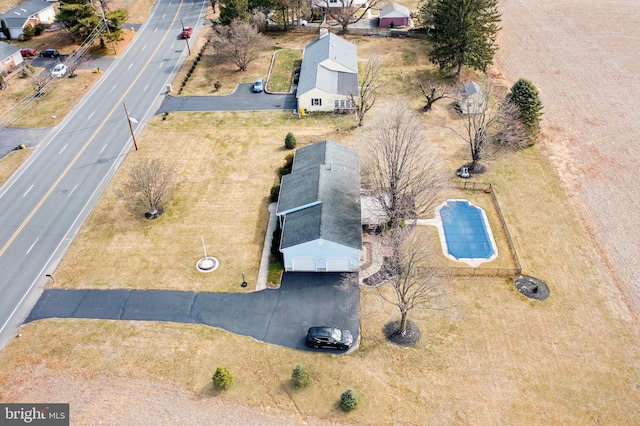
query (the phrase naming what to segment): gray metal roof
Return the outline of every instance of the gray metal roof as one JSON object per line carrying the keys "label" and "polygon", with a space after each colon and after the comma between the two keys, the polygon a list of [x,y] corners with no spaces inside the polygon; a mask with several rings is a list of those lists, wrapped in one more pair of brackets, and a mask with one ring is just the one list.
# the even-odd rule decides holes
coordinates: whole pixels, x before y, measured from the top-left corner
{"label": "gray metal roof", "polygon": [[354,248],[362,249],[360,198],[360,175],[359,154],[357,150],[329,140],[325,140],[297,150],[295,155],[292,174],[283,176],[277,211],[278,215],[285,215],[284,227],[282,233],[281,248],[286,248],[321,238],[328,241]]}
{"label": "gray metal roof", "polygon": [[[5,19],[8,27],[21,27],[29,17],[51,6],[51,3],[44,0],[28,0],[11,9],[0,14],[0,19]],[[16,24],[21,21],[21,24]]]}
{"label": "gray metal roof", "polygon": [[0,61],[5,59],[20,51],[20,49],[8,43],[1,41],[0,42]]}
{"label": "gray metal roof", "polygon": [[[357,50],[355,45],[332,33],[328,34],[317,39],[305,47],[297,91],[297,97],[313,89],[318,88],[328,93],[347,95],[351,93],[358,97],[358,73]],[[345,67],[346,71],[328,67],[325,65],[334,65],[338,68]],[[325,61],[330,61],[324,65],[320,65]]]}
{"label": "gray metal roof", "polygon": [[461,89],[461,96],[463,100],[476,93],[482,94],[482,91],[480,87],[476,82],[471,80],[463,85]]}
{"label": "gray metal roof", "polygon": [[409,9],[403,6],[396,3],[386,3],[380,10],[379,14],[380,18],[389,17],[410,17],[410,13]]}

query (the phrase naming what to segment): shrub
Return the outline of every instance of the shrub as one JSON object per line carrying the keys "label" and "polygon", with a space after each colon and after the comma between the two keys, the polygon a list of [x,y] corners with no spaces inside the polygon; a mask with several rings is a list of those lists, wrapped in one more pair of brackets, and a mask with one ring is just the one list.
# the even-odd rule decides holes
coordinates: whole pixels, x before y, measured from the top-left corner
{"label": "shrub", "polygon": [[226,368],[222,367],[218,367],[215,372],[212,378],[213,384],[217,389],[222,390],[226,390],[231,386],[233,381],[231,373]]}
{"label": "shrub", "polygon": [[349,389],[342,394],[340,400],[340,405],[344,411],[350,411],[356,408],[358,401],[358,395],[356,391],[351,389]]}
{"label": "shrub", "polygon": [[279,197],[280,185],[281,184],[276,184],[271,188],[270,195],[270,201],[273,202],[277,202]]}
{"label": "shrub", "polygon": [[40,35],[46,28],[45,24],[41,23],[37,23],[34,28],[36,37],[37,36]]}
{"label": "shrub", "polygon": [[542,113],[542,104],[540,99],[538,90],[531,81],[521,78],[513,85],[509,94],[508,98],[518,106],[519,112],[519,118],[526,127],[533,138],[538,135]]}
{"label": "shrub", "polygon": [[220,90],[220,89],[222,85],[220,81],[216,81],[214,84],[214,87],[216,91]]}
{"label": "shrub", "polygon": [[291,379],[294,385],[299,388],[306,387],[310,382],[310,376],[308,371],[305,367],[300,365],[295,365],[297,366],[293,369]]}
{"label": "shrub", "polygon": [[282,235],[282,231],[279,224],[279,219],[275,230],[273,231],[272,236],[273,236],[271,248],[271,254],[275,256],[277,257],[275,258],[281,259],[282,258],[282,254],[279,249]]}
{"label": "shrub", "polygon": [[295,148],[297,143],[296,140],[296,139],[292,132],[290,132],[286,135],[285,140],[285,147],[288,149],[293,149]]}
{"label": "shrub", "polygon": [[35,36],[35,28],[31,25],[27,25],[27,26],[23,28],[23,34],[21,35],[24,41],[29,40]]}
{"label": "shrub", "polygon": [[291,173],[294,156],[293,152],[292,154],[288,154],[285,158],[285,165],[280,168],[279,173],[280,177]]}

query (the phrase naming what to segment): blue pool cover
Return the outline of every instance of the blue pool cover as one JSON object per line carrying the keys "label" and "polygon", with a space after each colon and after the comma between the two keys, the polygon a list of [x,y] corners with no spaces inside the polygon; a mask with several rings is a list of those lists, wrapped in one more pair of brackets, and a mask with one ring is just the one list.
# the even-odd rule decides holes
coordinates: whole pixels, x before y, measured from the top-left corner
{"label": "blue pool cover", "polygon": [[447,201],[446,205],[441,208],[440,213],[444,231],[448,252],[457,259],[464,258],[489,258],[495,253],[487,230],[488,224],[486,224],[481,209],[472,205],[467,201],[456,200],[458,201]]}

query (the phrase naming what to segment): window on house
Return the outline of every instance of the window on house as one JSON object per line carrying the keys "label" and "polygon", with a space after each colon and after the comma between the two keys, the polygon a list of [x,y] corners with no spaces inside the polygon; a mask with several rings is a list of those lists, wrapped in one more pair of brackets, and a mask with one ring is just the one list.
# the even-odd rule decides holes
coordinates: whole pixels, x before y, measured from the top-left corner
{"label": "window on house", "polygon": [[312,98],[311,101],[311,105],[314,106],[322,106],[322,99],[318,98]]}

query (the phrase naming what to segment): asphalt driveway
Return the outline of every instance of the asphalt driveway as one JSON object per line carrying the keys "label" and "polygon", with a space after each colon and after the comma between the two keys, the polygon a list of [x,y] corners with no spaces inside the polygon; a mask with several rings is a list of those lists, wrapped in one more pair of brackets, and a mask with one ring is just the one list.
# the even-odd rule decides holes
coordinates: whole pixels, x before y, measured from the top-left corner
{"label": "asphalt driveway", "polygon": [[350,285],[345,289],[340,287],[341,273],[285,273],[280,289],[266,290],[245,294],[139,290],[68,290],[58,289],[46,290],[36,304],[26,322],[47,318],[86,318],[119,320],[164,321],[203,324],[224,329],[237,334],[246,335],[268,343],[304,350],[312,350],[305,345],[306,330],[311,326],[328,325],[351,330],[356,343],[359,338],[359,296],[357,274],[353,274]]}
{"label": "asphalt driveway", "polygon": [[253,84],[249,83],[244,83],[238,85],[232,94],[224,96],[194,96],[184,97],[166,96],[156,114],[160,114],[166,112],[199,112],[222,111],[251,111],[274,110],[295,110],[297,106],[295,94],[269,94],[264,92],[258,93],[253,93]]}

